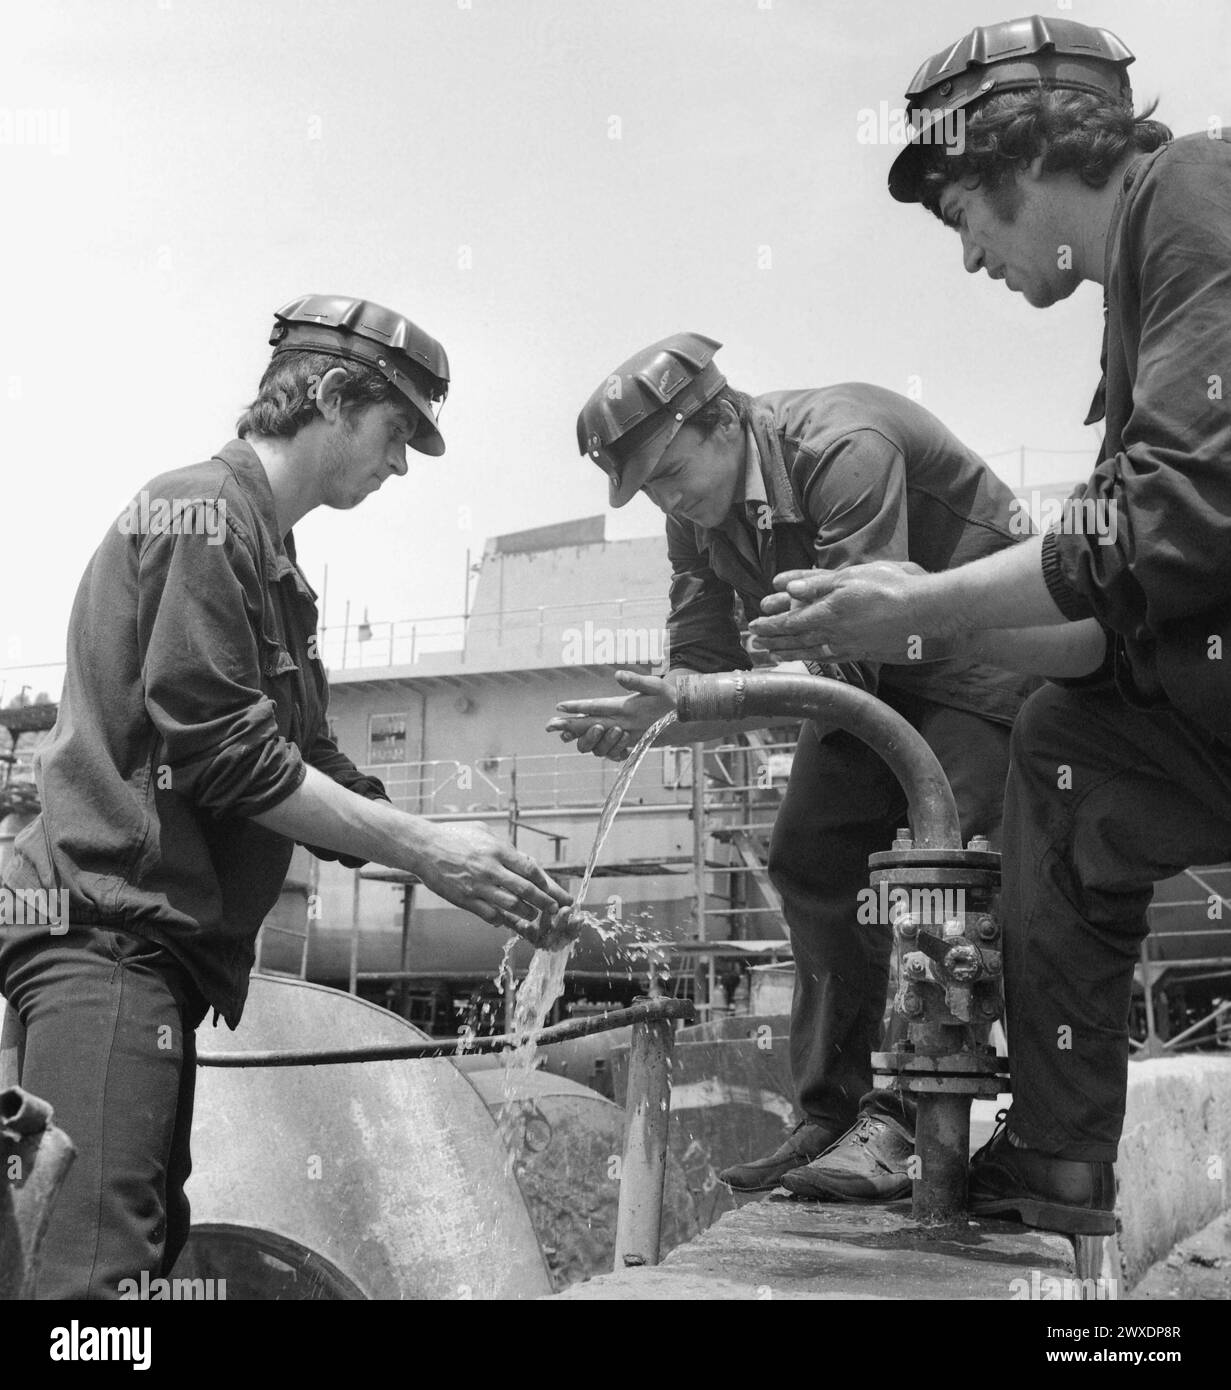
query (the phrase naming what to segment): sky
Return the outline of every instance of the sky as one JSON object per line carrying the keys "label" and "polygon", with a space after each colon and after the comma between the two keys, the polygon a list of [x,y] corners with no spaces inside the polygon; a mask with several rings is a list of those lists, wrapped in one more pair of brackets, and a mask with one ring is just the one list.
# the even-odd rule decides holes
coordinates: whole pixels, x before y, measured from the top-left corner
{"label": "sky", "polygon": [[[895,145],[868,142],[868,112],[896,109],[917,66],[973,28],[1024,11],[978,0],[436,0],[76,0],[66,3],[3,2],[0,162],[7,196],[0,226],[7,331],[0,339],[0,451],[4,523],[0,704],[29,682],[57,693],[57,672],[30,669],[61,658],[73,595],[88,557],[129,498],[153,475],[206,458],[227,441],[266,364],[273,309],[305,293],[352,294],[392,306],[444,342],[453,369],[442,459],[412,454],[411,470],[351,512],[315,511],[295,528],[301,564],[319,592],[328,565],[327,622],[394,619],[461,612],[467,550],[477,559],[488,536],[604,512],[605,480],[575,447],[578,408],[616,364],[653,339],[686,328],[718,339],[727,378],[751,392],[861,379],[914,395],[1014,484],[1025,445],[1028,485],[1085,476],[1099,436],[1081,423],[1097,380],[1102,291],[1092,284],[1045,313],[961,265],[959,240],[922,209],[894,204],[884,188]],[[1231,117],[1231,8],[1221,0],[1056,0],[1039,11],[1112,28],[1139,57],[1130,71],[1139,105],[1158,97],[1159,115],[1180,134]],[[661,516],[641,497],[606,520],[612,538],[659,533]]]}

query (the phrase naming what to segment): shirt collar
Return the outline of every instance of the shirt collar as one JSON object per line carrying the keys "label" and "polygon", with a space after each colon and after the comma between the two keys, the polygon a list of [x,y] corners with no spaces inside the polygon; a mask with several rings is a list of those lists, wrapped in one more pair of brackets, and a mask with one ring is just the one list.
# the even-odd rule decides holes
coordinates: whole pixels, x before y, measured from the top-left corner
{"label": "shirt collar", "polygon": [[268,576],[276,581],[293,574],[299,587],[315,601],[316,595],[298,567],[293,532],[288,531],[285,540],[280,536],[275,504],[268,477],[257,453],[246,440],[237,438],[227,444],[214,455],[228,467],[239,485],[249,498],[266,534],[268,559],[266,567]]}
{"label": "shirt collar", "polygon": [[761,456],[754,433],[749,427],[746,431],[746,458],[744,488],[744,501],[747,506],[755,509],[757,504],[769,502],[763,474]]}

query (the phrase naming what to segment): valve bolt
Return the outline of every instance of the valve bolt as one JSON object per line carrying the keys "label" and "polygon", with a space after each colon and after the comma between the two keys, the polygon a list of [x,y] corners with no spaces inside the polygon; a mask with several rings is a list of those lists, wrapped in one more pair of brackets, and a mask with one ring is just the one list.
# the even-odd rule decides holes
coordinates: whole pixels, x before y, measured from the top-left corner
{"label": "valve bolt", "polygon": [[998,928],[994,919],[989,916],[985,916],[978,919],[976,926],[977,933],[981,939],[989,941],[995,938],[998,932]]}
{"label": "valve bolt", "polygon": [[903,993],[902,1000],[902,1010],[907,1016],[916,1017],[924,1011],[924,1002],[916,990],[910,989]]}
{"label": "valve bolt", "polygon": [[946,954],[944,960],[945,971],[956,981],[968,982],[978,977],[981,965],[981,958],[977,950],[969,944],[962,944],[952,947]]}

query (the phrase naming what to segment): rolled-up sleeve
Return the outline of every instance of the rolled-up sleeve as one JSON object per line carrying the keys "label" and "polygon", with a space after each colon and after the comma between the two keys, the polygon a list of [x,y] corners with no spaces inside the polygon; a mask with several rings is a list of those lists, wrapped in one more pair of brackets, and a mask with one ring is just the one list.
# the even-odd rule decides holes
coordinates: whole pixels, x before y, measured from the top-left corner
{"label": "rolled-up sleeve", "polygon": [[[1208,165],[1165,153],[1128,206],[1116,263],[1119,299],[1131,298],[1141,305],[1137,361],[1124,364],[1133,380],[1132,411],[1122,431],[1121,448],[1100,461],[1089,480],[1068,502],[1070,518],[1048,532],[1043,548],[1043,576],[1058,607],[1069,619],[1092,615],[1129,638],[1144,638],[1174,620],[1202,611],[1231,598],[1231,186]],[[1121,328],[1131,340],[1133,324]]]}
{"label": "rolled-up sleeve", "polygon": [[300,751],[279,733],[274,703],[262,692],[259,629],[262,589],[253,554],[229,523],[219,545],[203,534],[155,534],[142,547],[138,569],[138,647],[147,711],[161,738],[173,789],[202,811],[214,815],[255,816],[272,808],[298,788],[307,772]]}
{"label": "rolled-up sleeve", "polygon": [[669,669],[705,673],[751,669],[752,663],[740,640],[739,628],[734,617],[734,591],[731,585],[717,576],[696,546],[694,527],[690,524],[668,517],[666,531],[672,572],[668,626],[669,648]]}

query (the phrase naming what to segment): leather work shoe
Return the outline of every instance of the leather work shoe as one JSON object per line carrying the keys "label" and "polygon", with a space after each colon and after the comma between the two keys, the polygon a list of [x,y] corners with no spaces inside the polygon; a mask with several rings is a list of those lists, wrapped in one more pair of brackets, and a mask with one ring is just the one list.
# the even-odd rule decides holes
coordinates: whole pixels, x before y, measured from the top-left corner
{"label": "leather work shoe", "polygon": [[1006,1110],[996,1114],[999,1126],[991,1138],[971,1159],[968,1183],[968,1205],[971,1216],[1016,1215],[1024,1225],[1075,1235],[1110,1235],[1115,1233],[1115,1177],[1111,1162],[1077,1161],[1054,1157],[1032,1149],[1017,1147],[1008,1137]]}
{"label": "leather work shoe", "polygon": [[719,1180],[735,1191],[746,1192],[768,1191],[780,1185],[783,1176],[807,1163],[832,1145],[840,1130],[837,1125],[804,1119],[794,1130],[785,1142],[770,1155],[745,1163],[733,1165],[718,1173]]}
{"label": "leather work shoe", "polygon": [[907,1166],[914,1152],[913,1139],[893,1121],[877,1116],[862,1115],[831,1149],[804,1167],[798,1168],[785,1177],[784,1186],[795,1195],[820,1200],[892,1201],[910,1194],[912,1182]]}

